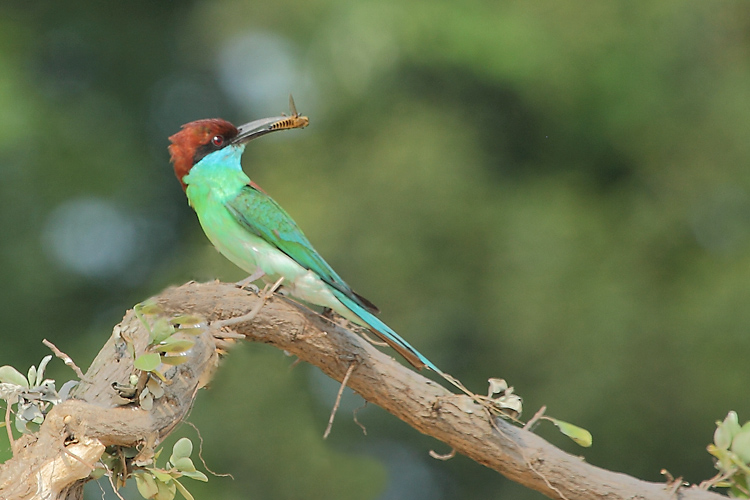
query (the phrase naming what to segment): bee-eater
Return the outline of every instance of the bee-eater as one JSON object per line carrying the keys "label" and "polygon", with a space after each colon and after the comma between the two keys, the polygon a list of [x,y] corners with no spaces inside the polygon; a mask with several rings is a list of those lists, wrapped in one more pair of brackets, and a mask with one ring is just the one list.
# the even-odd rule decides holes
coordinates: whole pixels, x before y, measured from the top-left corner
{"label": "bee-eater", "polygon": [[241,168],[241,156],[248,141],[274,131],[305,127],[309,120],[294,111],[293,115],[261,119],[236,127],[223,119],[206,119],[184,124],[179,132],[171,136],[169,150],[175,173],[209,240],[225,257],[250,274],[248,281],[263,280],[271,284],[281,278],[291,295],[309,303],[329,308],[353,323],[368,328],[417,368],[427,367],[441,374],[439,369],[376,316],[378,309],[369,301],[356,293],[316,251],[295,222],[279,204],[248,178]]}

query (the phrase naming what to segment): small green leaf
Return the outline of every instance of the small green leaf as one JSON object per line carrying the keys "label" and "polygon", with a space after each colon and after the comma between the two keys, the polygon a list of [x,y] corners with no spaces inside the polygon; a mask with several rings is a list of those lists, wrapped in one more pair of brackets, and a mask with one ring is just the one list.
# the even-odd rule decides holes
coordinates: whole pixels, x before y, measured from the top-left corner
{"label": "small green leaf", "polygon": [[181,315],[170,319],[170,323],[174,325],[184,325],[188,326],[199,325],[205,321],[205,319],[199,316],[195,315]]}
{"label": "small green leaf", "polygon": [[137,304],[135,308],[139,313],[148,315],[157,314],[163,312],[162,308],[154,301],[150,300],[145,301],[145,302]]}
{"label": "small green leaf", "polygon": [[182,458],[189,458],[192,453],[193,449],[193,445],[190,439],[186,437],[183,437],[176,442],[173,447],[172,454],[169,460],[172,464],[176,466],[176,461]]}
{"label": "small green leaf", "polygon": [[27,383],[27,387],[33,387],[35,384],[37,376],[37,372],[36,368],[33,364],[29,369],[27,377],[28,381]]}
{"label": "small green leaf", "polygon": [[36,380],[34,385],[37,386],[41,385],[44,379],[44,373],[47,365],[52,358],[52,355],[46,355],[42,360],[37,371],[37,375]]}
{"label": "small green leaf", "polygon": [[583,447],[591,447],[593,440],[592,435],[587,430],[572,424],[550,417],[545,417],[557,426],[560,431],[565,435],[569,437],[578,444]]}
{"label": "small green leaf", "polygon": [[17,414],[15,420],[15,424],[16,430],[17,430],[23,434],[30,432],[27,426],[28,421],[27,421],[23,419],[18,415]]}
{"label": "small green leaf", "polygon": [[18,370],[8,365],[0,367],[0,383],[8,383],[18,385],[27,388],[29,388],[28,380]]}
{"label": "small green leaf", "polygon": [[150,372],[154,371],[161,363],[161,356],[157,353],[145,353],[140,356],[135,360],[134,365],[135,368],[143,371]]}
{"label": "small green leaf", "polygon": [[181,472],[195,472],[196,469],[191,459],[187,457],[180,457],[175,460],[172,464],[173,464],[175,468]]}
{"label": "small green leaf", "polygon": [[157,495],[159,490],[156,481],[152,475],[147,473],[139,473],[134,473],[134,475],[139,493],[146,499],[150,499]]}
{"label": "small green leaf", "polygon": [[730,411],[724,421],[725,425],[729,426],[731,431],[735,433],[739,432],[740,428],[738,417],[737,413],[734,411]]}
{"label": "small green leaf", "polygon": [[750,463],[750,429],[746,429],[743,427],[741,431],[734,436],[731,446],[731,451],[735,453],[744,464]]}
{"label": "small green leaf", "polygon": [[147,468],[147,470],[151,472],[157,480],[164,482],[168,482],[173,479],[171,475],[161,469],[153,468]]}
{"label": "small green leaf", "polygon": [[156,344],[163,341],[173,334],[175,330],[173,325],[171,325],[165,317],[159,317],[154,323],[151,330],[151,342]]}
{"label": "small green leaf", "polygon": [[195,470],[197,471],[183,471],[182,474],[183,476],[188,477],[192,479],[201,481],[206,482],[208,482],[208,479],[205,474],[200,471]]}
{"label": "small green leaf", "polygon": [[714,434],[714,442],[718,448],[727,450],[730,446],[734,437],[741,429],[738,422],[738,417],[736,411],[730,411],[725,418],[723,422],[717,422],[717,428]]}
{"label": "small green leaf", "polygon": [[175,481],[172,479],[167,483],[157,480],[158,492],[154,497],[154,500],[171,500],[175,497],[176,491]]}
{"label": "small green leaf", "polygon": [[157,345],[153,348],[154,350],[166,353],[179,353],[186,352],[194,346],[195,342],[191,340],[177,339],[171,339],[171,338],[164,341]]}
{"label": "small green leaf", "polygon": [[175,485],[182,495],[186,500],[194,500],[194,498],[189,492],[180,482],[175,479],[174,482]]}

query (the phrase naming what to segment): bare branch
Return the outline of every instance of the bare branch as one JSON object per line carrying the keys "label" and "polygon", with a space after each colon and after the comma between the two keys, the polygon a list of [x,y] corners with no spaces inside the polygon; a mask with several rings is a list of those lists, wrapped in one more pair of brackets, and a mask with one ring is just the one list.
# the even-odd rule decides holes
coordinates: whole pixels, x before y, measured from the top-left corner
{"label": "bare branch", "polygon": [[51,342],[46,339],[42,339],[42,343],[50,349],[54,353],[56,357],[60,359],[75,372],[79,379],[84,380],[85,377],[82,371],[76,364],[72,359],[72,358],[60,350]]}

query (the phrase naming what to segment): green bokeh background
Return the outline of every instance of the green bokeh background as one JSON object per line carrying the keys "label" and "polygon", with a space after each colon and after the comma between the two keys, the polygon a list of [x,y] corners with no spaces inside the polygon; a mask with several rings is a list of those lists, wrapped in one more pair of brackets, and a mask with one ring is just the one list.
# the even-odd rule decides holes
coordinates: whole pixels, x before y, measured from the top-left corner
{"label": "green bokeh background", "polygon": [[[287,209],[330,263],[356,289],[383,309],[381,317],[446,371],[483,393],[488,377],[505,377],[523,397],[528,414],[545,404],[550,414],[591,430],[595,445],[586,451],[544,426],[538,431],[551,441],[599,466],[658,481],[662,467],[695,483],[714,475],[706,448],[717,420],[733,408],[749,419],[747,352],[750,346],[750,5],[745,1],[579,2],[377,0],[357,2],[279,0],[264,2],[224,0],[199,2],[4,2],[0,11],[0,360],[24,370],[47,353],[40,340],[48,338],[86,367],[127,308],[170,285],[192,280],[238,280],[244,275],[209,246],[168,165],[167,137],[189,120],[220,116],[238,123],[285,111],[290,91],[311,127],[252,142],[244,158],[245,171]],[[449,451],[372,405],[358,412],[366,437],[350,416],[362,401],[349,392],[328,441],[321,438],[338,384],[266,346],[245,345],[232,352],[208,391],[202,391],[190,418],[205,438],[204,457],[213,470],[235,475],[186,485],[200,499],[357,499],[541,498],[462,456],[443,463],[429,458],[427,450]],[[61,383],[72,375],[59,361],[49,371]],[[101,498],[99,487],[90,484],[86,497]],[[183,427],[176,433],[197,439],[194,429]],[[8,443],[0,440],[0,455],[8,457]],[[139,498],[132,486],[123,495]]]}

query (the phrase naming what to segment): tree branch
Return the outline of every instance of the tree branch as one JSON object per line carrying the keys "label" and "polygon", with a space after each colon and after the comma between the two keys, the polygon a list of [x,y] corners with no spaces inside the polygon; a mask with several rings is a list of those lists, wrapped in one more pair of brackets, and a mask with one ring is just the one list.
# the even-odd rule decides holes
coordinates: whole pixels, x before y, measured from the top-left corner
{"label": "tree branch", "polygon": [[[534,434],[500,419],[492,421],[484,409],[466,396],[452,394],[447,389],[398,363],[356,335],[291,300],[276,296],[265,304],[251,320],[231,326],[249,340],[271,344],[315,365],[332,378],[341,382],[351,364],[356,363],[347,385],[367,400],[380,406],[421,432],[442,441],[457,451],[517,482],[555,499],[668,499],[674,497],[692,500],[720,499],[726,497],[694,487],[675,489],[672,485],[642,481],[626,475],[601,469],[558,449]],[[133,372],[131,358],[122,352],[121,340],[112,335],[85,375],[92,383],[82,385],[74,400],[58,405],[50,413],[38,434],[20,439],[13,458],[0,467],[0,498],[16,499],[37,498],[32,493],[42,486],[42,479],[25,481],[28,487],[20,488],[18,478],[31,472],[38,476],[51,467],[58,472],[67,471],[64,485],[46,486],[51,491],[75,494],[80,488],[78,481],[88,475],[86,466],[97,460],[105,445],[133,446],[160,442],[184,417],[198,389],[207,383],[216,365],[215,337],[221,333],[207,330],[190,353],[190,360],[168,374],[172,383],[164,385],[166,395],[155,401],[153,410],[119,406],[112,382],[126,383]],[[261,299],[232,285],[219,283],[190,283],[164,291],[154,299],[168,315],[196,314],[212,322],[241,316],[256,307]],[[118,327],[121,336],[131,336],[139,353],[145,346],[147,337],[131,310]]]}

